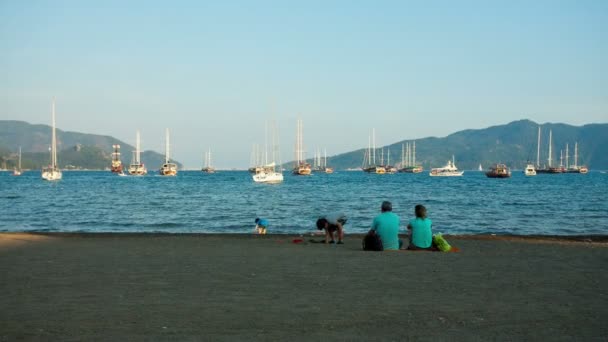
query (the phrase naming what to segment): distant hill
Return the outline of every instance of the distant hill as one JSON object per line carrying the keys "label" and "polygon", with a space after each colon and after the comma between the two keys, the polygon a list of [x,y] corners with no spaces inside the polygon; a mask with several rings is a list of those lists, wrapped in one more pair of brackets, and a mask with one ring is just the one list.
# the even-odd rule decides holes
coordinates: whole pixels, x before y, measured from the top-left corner
{"label": "distant hill", "polygon": [[[431,137],[416,140],[416,161],[426,169],[442,166],[455,155],[456,165],[461,169],[477,169],[480,163],[486,170],[491,164],[499,162],[506,163],[510,168],[522,169],[528,160],[536,164],[537,150],[537,135],[539,124],[529,120],[520,120],[504,125],[490,127],[482,129],[460,131],[443,138]],[[553,144],[552,144],[554,164],[559,164],[560,158],[560,150],[563,150],[565,164],[565,155],[566,143],[569,144],[570,163],[573,164],[574,144],[578,141],[579,155],[579,165],[585,165],[592,169],[608,169],[608,124],[590,124],[580,127],[557,123],[546,123],[541,125],[541,164],[546,164],[548,156],[548,142],[549,130],[552,130]],[[359,168],[362,164],[366,148],[328,157],[328,165],[338,169]],[[413,140],[403,140],[387,146],[379,147],[375,155],[378,161],[383,147],[385,159],[390,151],[391,165],[401,161],[402,144]],[[283,165],[289,170],[292,166],[292,162]],[[361,137],[362,141],[366,142],[368,137]]]}
{"label": "distant hill", "polygon": [[[34,125],[22,121],[0,120],[0,167],[11,169],[15,166],[19,145],[22,149],[22,167],[26,169],[37,169],[49,163],[49,147],[51,139],[51,127],[47,125]],[[104,169],[110,166],[112,145],[117,144],[121,145],[122,160],[125,165],[131,161],[131,152],[136,148],[124,142],[110,136],[106,136],[73,132],[67,132],[57,129],[58,153],[59,167],[64,168],[87,169]],[[163,155],[153,151],[146,151],[141,154],[141,161],[151,170],[158,169],[164,161]],[[181,169],[181,163],[176,162]]]}

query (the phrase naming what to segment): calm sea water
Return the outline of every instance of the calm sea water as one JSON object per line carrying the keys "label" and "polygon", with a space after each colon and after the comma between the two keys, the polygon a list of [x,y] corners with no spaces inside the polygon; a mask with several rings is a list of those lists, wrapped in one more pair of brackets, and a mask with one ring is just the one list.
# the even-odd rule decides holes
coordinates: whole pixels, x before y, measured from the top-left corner
{"label": "calm sea water", "polygon": [[296,177],[286,172],[284,183],[276,185],[254,184],[249,173],[242,171],[228,171],[209,174],[193,171],[181,171],[177,177],[146,176],[142,177],[119,177],[108,172],[64,172],[63,180],[56,182],[42,181],[39,171],[32,171],[15,178],[8,172],[0,172],[0,231],[91,232],[246,233],[253,232],[255,216],[268,218],[271,225],[268,233],[307,233],[315,231],[315,221],[318,216],[330,211],[342,211],[349,217],[346,232],[366,232],[382,201],[389,200],[404,223],[412,217],[414,205],[420,203],[426,206],[436,232],[466,234],[494,233],[499,234],[608,234],[608,174],[593,171],[588,174],[539,175],[535,177],[526,177],[518,171],[509,179],[488,179],[482,172],[466,171],[463,177],[435,178],[424,174],[371,175],[360,172],[339,172],[330,175],[318,174],[308,177]]}

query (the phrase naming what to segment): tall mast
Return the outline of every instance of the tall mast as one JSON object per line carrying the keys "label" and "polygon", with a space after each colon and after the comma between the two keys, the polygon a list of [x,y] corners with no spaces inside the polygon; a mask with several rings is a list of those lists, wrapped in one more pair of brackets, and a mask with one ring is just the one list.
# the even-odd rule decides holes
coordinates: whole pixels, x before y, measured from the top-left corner
{"label": "tall mast", "polygon": [[327,167],[327,151],[325,147],[324,152],[324,165],[323,165],[326,169]]}
{"label": "tall mast", "polygon": [[268,165],[268,123],[266,120],[265,125],[265,142],[264,159],[264,165]]}
{"label": "tall mast", "polygon": [[372,165],[371,156],[371,136],[372,135],[368,136],[368,145],[367,158],[368,166],[370,166]]}
{"label": "tall mast", "polygon": [[413,155],[412,166],[416,166],[416,145],[414,140],[413,145]]}
{"label": "tall mast", "polygon": [[373,151],[372,161],[373,165],[376,165],[375,155],[376,155],[375,135],[375,128],[373,128],[372,131],[372,153]]}
{"label": "tall mast", "polygon": [[211,150],[209,146],[207,156],[207,167],[211,167]]}
{"label": "tall mast", "polygon": [[567,142],[566,147],[566,156],[565,154],[566,163],[565,167],[568,168],[569,166],[569,145]]}
{"label": "tall mast", "polygon": [[575,142],[575,154],[574,156],[575,160],[574,164],[576,164],[573,166],[578,167],[578,142]]}
{"label": "tall mast", "polygon": [[549,137],[549,149],[548,166],[551,167],[552,165],[552,134],[552,130],[550,130]]}
{"label": "tall mast", "polygon": [[166,128],[166,133],[165,152],[165,163],[169,163],[170,157],[170,143],[169,130],[170,129]]}
{"label": "tall mast", "polygon": [[21,170],[21,147],[20,145],[19,150],[18,166],[18,170]]}
{"label": "tall mast", "polygon": [[140,164],[140,132],[141,131],[137,130],[136,135],[136,159],[135,157],[136,164]]}
{"label": "tall mast", "polygon": [[52,134],[51,155],[51,166],[54,170],[56,167],[57,162],[56,145],[56,130],[55,125],[56,127],[55,118],[55,100],[53,97],[52,106]]}
{"label": "tall mast", "polygon": [[401,153],[402,157],[401,162],[401,166],[402,168],[406,167],[405,160],[405,144],[402,143],[402,149]]}
{"label": "tall mast", "polygon": [[536,164],[538,168],[540,165],[540,142],[541,128],[539,125],[538,130],[537,153],[537,162]]}
{"label": "tall mast", "polygon": [[390,146],[387,150],[387,165],[391,166],[390,165]]}

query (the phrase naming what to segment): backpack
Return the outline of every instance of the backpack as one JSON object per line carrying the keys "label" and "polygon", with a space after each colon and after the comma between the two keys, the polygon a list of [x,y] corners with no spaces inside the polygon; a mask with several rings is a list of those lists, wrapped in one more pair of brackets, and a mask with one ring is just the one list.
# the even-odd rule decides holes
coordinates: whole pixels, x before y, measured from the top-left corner
{"label": "backpack", "polygon": [[363,250],[368,251],[383,251],[383,246],[382,241],[380,237],[375,231],[371,230],[364,237],[362,242],[362,246]]}

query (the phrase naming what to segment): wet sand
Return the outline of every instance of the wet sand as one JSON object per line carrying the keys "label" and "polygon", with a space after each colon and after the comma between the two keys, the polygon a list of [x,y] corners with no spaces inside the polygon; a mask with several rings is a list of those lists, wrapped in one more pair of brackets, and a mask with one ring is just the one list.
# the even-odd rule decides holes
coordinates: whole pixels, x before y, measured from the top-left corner
{"label": "wet sand", "polygon": [[329,245],[307,242],[293,243],[294,236],[118,234],[40,234],[2,233],[0,239],[0,341],[27,340],[178,340],[183,341],[216,340],[428,340],[608,340],[608,244],[606,237],[583,237],[568,239],[545,237],[448,237],[448,241],[461,249],[460,253],[420,252],[365,252],[360,250],[361,236],[348,236],[345,245]]}

